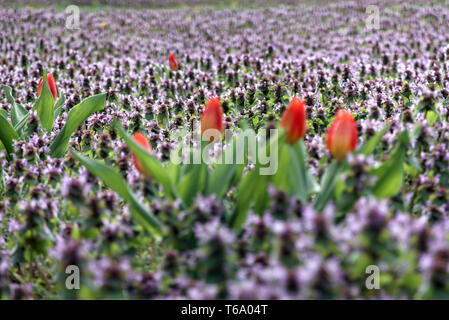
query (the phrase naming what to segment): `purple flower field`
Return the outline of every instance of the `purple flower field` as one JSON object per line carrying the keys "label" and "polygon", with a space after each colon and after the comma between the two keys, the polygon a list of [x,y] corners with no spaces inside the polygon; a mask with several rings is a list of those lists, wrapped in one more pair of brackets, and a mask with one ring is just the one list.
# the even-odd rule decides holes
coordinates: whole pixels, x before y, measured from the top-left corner
{"label": "purple flower field", "polygon": [[[132,5],[126,1],[75,2],[79,7],[54,6],[50,1],[21,1],[14,3],[0,0],[0,217],[0,299],[449,299],[449,32],[449,4],[445,1],[338,1],[331,4],[295,1],[184,1],[140,0]],[[261,156],[245,151],[244,163],[220,163],[227,153],[246,145],[242,130],[256,131],[258,142],[267,134],[267,144],[257,148],[277,155],[276,171],[265,176],[259,172],[266,167]],[[218,139],[206,138],[180,156],[210,147],[211,163],[174,163],[173,152],[196,132],[200,123],[202,136],[206,128],[218,131]],[[235,135],[227,140],[225,130]]]}

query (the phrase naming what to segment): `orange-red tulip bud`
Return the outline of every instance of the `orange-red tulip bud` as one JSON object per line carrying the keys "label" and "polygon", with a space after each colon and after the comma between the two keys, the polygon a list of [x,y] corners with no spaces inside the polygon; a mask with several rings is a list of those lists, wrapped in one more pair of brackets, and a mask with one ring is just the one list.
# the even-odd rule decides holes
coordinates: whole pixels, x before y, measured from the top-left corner
{"label": "orange-red tulip bud", "polygon": [[[147,139],[142,133],[138,132],[136,132],[133,137],[133,140],[147,151],[151,153],[152,149],[151,146]],[[145,176],[149,176],[149,174],[143,165],[140,161],[135,155],[134,152],[132,155],[134,164],[138,171]]]}
{"label": "orange-red tulip bud", "polygon": [[177,71],[179,66],[177,61],[176,61],[175,57],[173,53],[172,52],[169,56],[169,65],[171,70],[176,71]]}
{"label": "orange-red tulip bud", "polygon": [[201,118],[201,134],[203,135],[204,132],[209,129],[213,129],[217,130],[222,133],[224,129],[223,124],[223,114],[221,105],[219,99],[216,97],[212,97],[207,103],[204,111]]}
{"label": "orange-red tulip bud", "polygon": [[[56,85],[55,80],[52,74],[51,73],[47,75],[47,83],[50,90],[53,96],[53,99],[56,101],[58,95],[57,93],[57,89]],[[41,93],[43,84],[43,77],[41,77],[39,83],[38,87],[37,96],[39,97]]]}
{"label": "orange-red tulip bud", "polygon": [[334,120],[329,129],[327,137],[327,148],[330,152],[332,156],[336,159],[340,161],[344,159],[347,153],[354,151],[356,147],[357,143],[357,130],[355,121],[352,115],[344,110],[340,109],[337,114]]}
{"label": "orange-red tulip bud", "polygon": [[305,108],[305,102],[295,96],[291,101],[289,106],[284,113],[281,120],[281,126],[286,132],[286,141],[291,144],[293,144],[304,137],[306,132],[306,124],[307,118]]}

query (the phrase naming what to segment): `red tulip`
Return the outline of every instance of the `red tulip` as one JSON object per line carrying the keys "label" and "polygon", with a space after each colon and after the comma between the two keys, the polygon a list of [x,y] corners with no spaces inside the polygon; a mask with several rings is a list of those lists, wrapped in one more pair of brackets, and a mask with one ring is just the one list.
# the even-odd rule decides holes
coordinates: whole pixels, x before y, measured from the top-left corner
{"label": "red tulip", "polygon": [[223,114],[221,105],[219,99],[216,97],[212,97],[207,103],[204,111],[201,118],[201,135],[208,129],[213,129],[217,130],[222,133],[224,129],[223,124]]}
{"label": "red tulip", "polygon": [[[57,89],[56,85],[55,80],[52,74],[51,73],[47,75],[47,83],[55,101],[56,101],[57,97]],[[43,77],[41,77],[39,83],[38,87],[37,96],[39,97],[41,93],[43,84]]]}
{"label": "red tulip", "polygon": [[305,108],[305,102],[295,96],[291,101],[289,106],[283,115],[281,122],[281,127],[286,130],[286,141],[291,144],[295,143],[299,140],[303,138],[306,132],[306,120],[307,120]]}
{"label": "red tulip", "polygon": [[344,159],[347,153],[354,151],[356,147],[357,143],[357,130],[356,126],[355,121],[352,115],[344,110],[340,109],[337,114],[334,120],[329,129],[327,137],[327,148],[330,152],[332,156],[336,159],[340,161]]}
{"label": "red tulip", "polygon": [[[138,132],[136,132],[133,137],[133,140],[147,151],[150,152],[152,151],[151,145],[149,143],[147,139],[142,133]],[[140,161],[135,155],[134,152],[132,155],[134,164],[138,171],[145,176],[149,176],[149,174],[146,169]]]}
{"label": "red tulip", "polygon": [[177,71],[179,66],[177,61],[176,61],[175,57],[173,53],[172,52],[169,56],[169,65],[171,70],[176,71]]}

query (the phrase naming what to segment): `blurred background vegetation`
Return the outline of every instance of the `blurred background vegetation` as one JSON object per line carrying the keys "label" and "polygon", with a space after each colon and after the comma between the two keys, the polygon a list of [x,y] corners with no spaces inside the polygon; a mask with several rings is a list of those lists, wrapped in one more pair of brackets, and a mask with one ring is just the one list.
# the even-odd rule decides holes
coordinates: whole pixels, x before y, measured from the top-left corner
{"label": "blurred background vegetation", "polygon": [[289,5],[293,5],[305,2],[310,2],[310,0],[187,0],[189,1],[181,0],[74,0],[70,1],[32,0],[0,0],[0,4],[8,7],[15,6],[34,6],[38,7],[43,6],[58,6],[65,7],[72,4],[72,5],[96,7],[110,6],[119,7],[136,7],[159,8],[185,7],[194,6],[232,7],[253,7],[274,6],[286,4]]}

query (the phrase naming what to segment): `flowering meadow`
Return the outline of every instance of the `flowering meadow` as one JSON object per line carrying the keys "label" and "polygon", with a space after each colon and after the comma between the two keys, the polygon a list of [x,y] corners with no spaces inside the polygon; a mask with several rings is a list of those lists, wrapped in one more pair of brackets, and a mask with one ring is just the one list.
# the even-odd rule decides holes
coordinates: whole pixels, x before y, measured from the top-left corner
{"label": "flowering meadow", "polygon": [[[236,2],[192,1],[172,1],[172,8],[162,1],[141,0],[137,9],[117,1],[101,1],[94,6],[81,0],[78,19],[67,21],[72,13],[48,1],[13,4],[0,0],[0,255],[0,299],[449,299],[449,4],[444,1],[338,1],[331,4],[293,1]],[[203,150],[211,161],[185,161]],[[253,131],[258,152],[251,152],[251,135]],[[196,133],[203,139],[190,141]],[[267,164],[265,154],[274,155]],[[235,158],[240,151],[243,161]]]}

